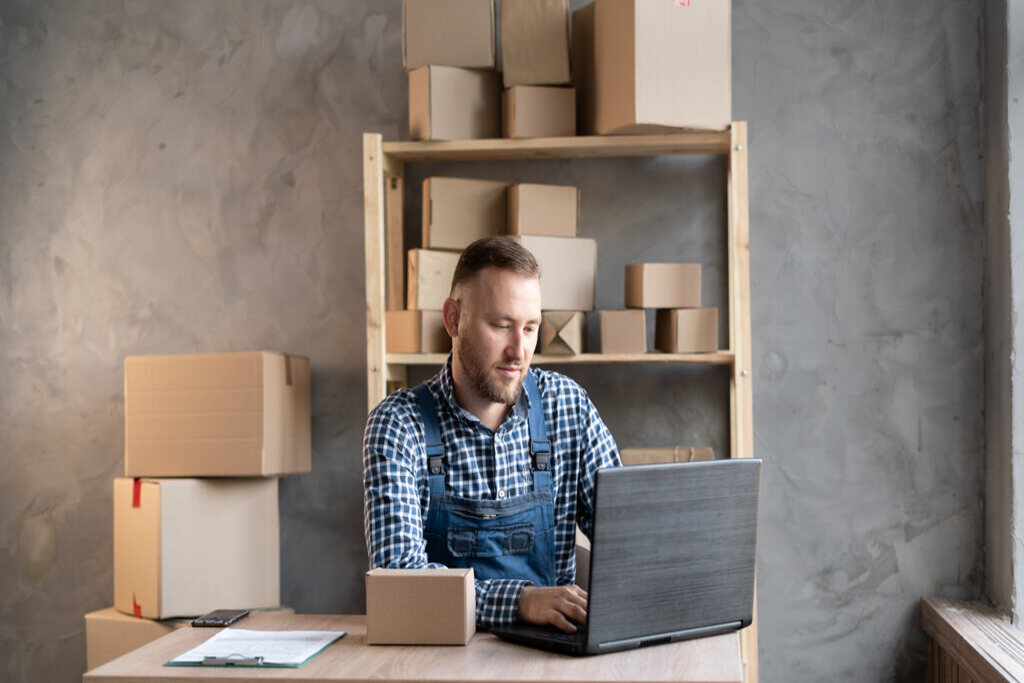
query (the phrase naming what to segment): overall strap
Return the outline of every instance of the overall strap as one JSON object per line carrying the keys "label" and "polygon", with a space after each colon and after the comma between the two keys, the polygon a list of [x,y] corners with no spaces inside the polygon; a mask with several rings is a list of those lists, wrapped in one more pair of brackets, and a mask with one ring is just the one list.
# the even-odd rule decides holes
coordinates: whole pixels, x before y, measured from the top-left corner
{"label": "overall strap", "polygon": [[414,387],[413,391],[417,398],[425,437],[425,448],[428,461],[428,475],[430,495],[443,495],[445,470],[444,465],[444,448],[440,433],[437,404],[427,385],[423,383]]}
{"label": "overall strap", "polygon": [[547,435],[543,406],[538,388],[533,374],[528,372],[524,381],[524,386],[526,390],[530,405],[528,415],[530,438],[530,450],[533,463],[534,491],[551,490],[551,476],[550,467],[551,445]]}

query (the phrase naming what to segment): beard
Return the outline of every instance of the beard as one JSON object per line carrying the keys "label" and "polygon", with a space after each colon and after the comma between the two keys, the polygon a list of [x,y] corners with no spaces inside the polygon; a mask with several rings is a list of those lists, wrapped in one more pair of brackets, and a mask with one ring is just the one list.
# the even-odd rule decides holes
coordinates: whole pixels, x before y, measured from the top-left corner
{"label": "beard", "polygon": [[519,376],[513,379],[495,378],[491,368],[485,367],[484,363],[475,346],[470,342],[468,337],[464,337],[459,340],[458,357],[474,390],[480,395],[493,402],[508,405],[514,405],[518,400],[522,390],[523,381],[529,366],[522,366]]}

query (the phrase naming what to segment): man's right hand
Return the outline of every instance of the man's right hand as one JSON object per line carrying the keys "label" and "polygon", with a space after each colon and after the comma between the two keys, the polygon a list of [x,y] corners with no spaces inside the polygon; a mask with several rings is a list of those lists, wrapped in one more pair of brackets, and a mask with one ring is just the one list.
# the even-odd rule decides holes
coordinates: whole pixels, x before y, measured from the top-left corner
{"label": "man's right hand", "polygon": [[519,601],[518,615],[521,621],[534,624],[551,624],[565,632],[574,633],[577,629],[570,619],[580,624],[586,623],[587,594],[581,587],[574,585],[569,586],[541,587],[531,585],[523,588]]}

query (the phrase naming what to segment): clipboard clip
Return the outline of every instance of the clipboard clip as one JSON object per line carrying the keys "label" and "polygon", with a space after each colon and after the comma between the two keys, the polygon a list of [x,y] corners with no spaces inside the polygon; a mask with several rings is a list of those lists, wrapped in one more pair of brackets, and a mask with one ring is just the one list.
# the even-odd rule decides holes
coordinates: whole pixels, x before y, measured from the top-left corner
{"label": "clipboard clip", "polygon": [[229,666],[258,667],[263,666],[264,660],[264,656],[248,657],[235,653],[222,657],[209,655],[205,656],[201,663],[204,666]]}

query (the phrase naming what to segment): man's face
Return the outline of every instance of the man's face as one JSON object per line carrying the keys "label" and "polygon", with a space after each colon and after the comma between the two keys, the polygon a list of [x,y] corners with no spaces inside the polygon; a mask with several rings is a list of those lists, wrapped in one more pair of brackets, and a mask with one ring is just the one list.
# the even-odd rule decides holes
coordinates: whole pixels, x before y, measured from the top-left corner
{"label": "man's face", "polygon": [[474,278],[459,285],[454,297],[459,301],[458,331],[453,340],[455,351],[473,391],[480,397],[492,402],[511,405],[517,401],[536,346],[541,319],[540,279],[511,271],[489,267],[478,272]]}

